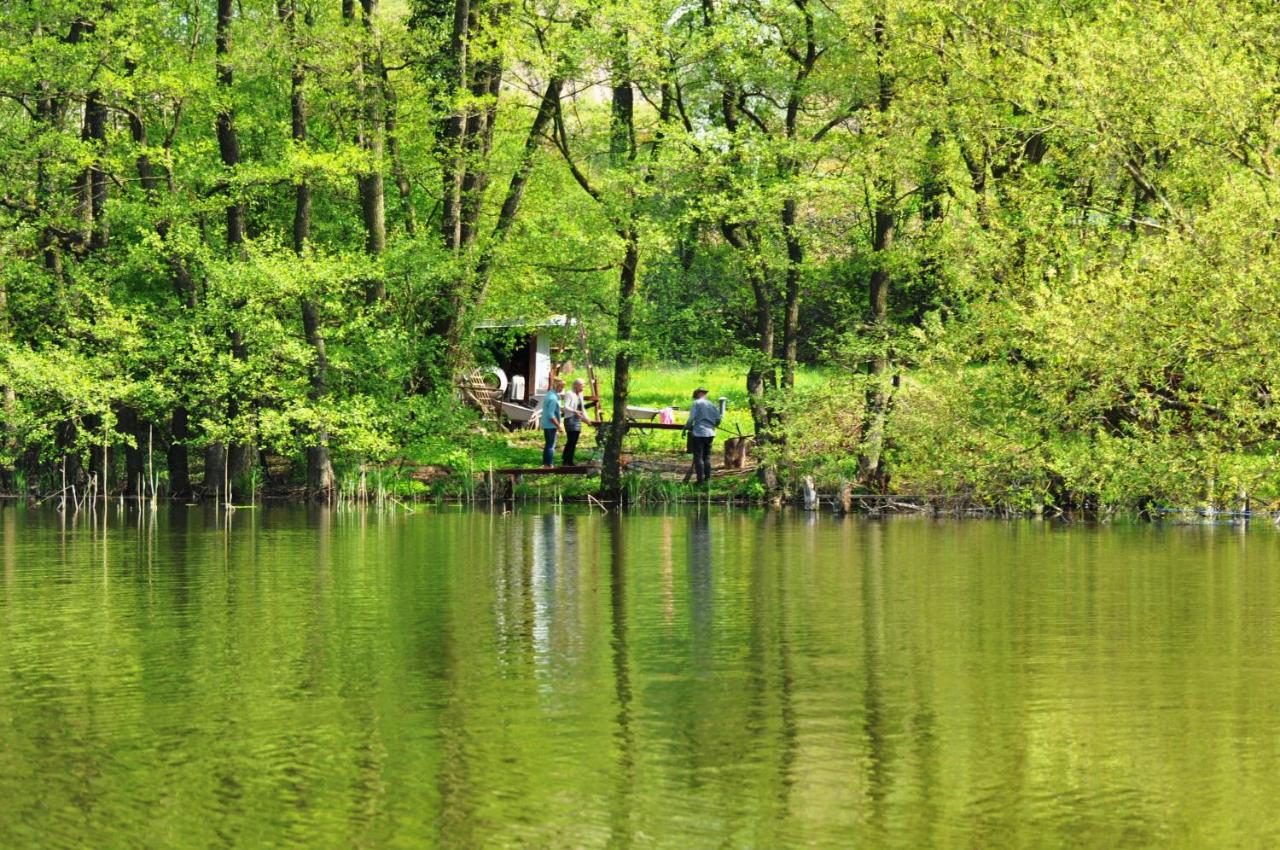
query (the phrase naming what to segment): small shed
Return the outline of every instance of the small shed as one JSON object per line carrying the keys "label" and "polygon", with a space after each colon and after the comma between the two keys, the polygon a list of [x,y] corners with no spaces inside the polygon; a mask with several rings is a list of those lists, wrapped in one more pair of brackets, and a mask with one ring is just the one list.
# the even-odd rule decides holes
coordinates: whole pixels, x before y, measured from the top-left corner
{"label": "small shed", "polygon": [[558,315],[539,320],[509,319],[480,322],[475,326],[481,346],[489,351],[494,365],[501,370],[506,380],[506,388],[502,396],[505,401],[532,407],[547,392],[558,365],[556,359],[571,331],[577,324],[575,320],[565,315]]}

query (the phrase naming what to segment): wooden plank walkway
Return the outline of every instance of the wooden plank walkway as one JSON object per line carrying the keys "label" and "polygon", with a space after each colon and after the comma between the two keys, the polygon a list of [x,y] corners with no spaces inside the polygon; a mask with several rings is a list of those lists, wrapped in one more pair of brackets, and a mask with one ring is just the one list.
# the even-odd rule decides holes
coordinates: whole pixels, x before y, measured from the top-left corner
{"label": "wooden plank walkway", "polygon": [[585,475],[599,472],[599,467],[592,465],[575,465],[571,466],[537,467],[521,467],[495,468],[492,472],[496,475],[519,476],[532,475],[536,476],[547,475]]}

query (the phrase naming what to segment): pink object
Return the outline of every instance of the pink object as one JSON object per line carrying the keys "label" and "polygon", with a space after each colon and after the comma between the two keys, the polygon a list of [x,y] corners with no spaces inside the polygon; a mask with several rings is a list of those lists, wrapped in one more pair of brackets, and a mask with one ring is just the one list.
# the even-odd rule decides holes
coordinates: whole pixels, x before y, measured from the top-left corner
{"label": "pink object", "polygon": [[661,424],[674,424],[675,422],[674,410],[670,407],[665,407],[659,411],[658,417]]}

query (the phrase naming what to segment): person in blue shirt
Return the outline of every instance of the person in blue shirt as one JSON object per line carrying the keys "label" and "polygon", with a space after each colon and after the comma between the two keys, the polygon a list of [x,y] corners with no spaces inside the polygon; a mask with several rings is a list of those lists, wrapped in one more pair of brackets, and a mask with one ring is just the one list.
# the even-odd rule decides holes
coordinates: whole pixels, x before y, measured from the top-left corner
{"label": "person in blue shirt", "polygon": [[559,431],[563,429],[561,404],[559,394],[564,388],[564,383],[562,379],[557,378],[552,381],[552,386],[544,397],[541,405],[540,424],[544,434],[543,467],[548,468],[553,467],[556,439]]}
{"label": "person in blue shirt", "polygon": [[716,430],[721,420],[721,412],[718,406],[707,399],[708,390],[699,386],[693,393],[693,401],[684,430],[688,433],[698,485],[710,480],[711,474],[711,452]]}

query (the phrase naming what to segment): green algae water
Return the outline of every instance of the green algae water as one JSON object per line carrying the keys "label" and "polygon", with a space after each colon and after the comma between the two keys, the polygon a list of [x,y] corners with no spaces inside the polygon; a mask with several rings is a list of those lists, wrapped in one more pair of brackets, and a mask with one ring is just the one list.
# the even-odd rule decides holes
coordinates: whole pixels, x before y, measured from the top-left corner
{"label": "green algae water", "polygon": [[1280,533],[1224,527],[1065,527],[1041,523],[888,521],[713,511],[607,517],[582,513],[340,513],[294,507],[222,514],[179,506],[141,514],[116,509],[64,523],[54,511],[0,508],[0,848],[279,848],[1272,847],[1280,842]]}

